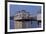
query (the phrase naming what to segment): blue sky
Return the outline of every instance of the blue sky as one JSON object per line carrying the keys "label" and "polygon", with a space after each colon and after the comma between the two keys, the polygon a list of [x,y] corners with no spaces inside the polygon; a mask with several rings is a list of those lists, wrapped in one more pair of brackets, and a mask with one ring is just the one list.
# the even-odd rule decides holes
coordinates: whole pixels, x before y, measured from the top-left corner
{"label": "blue sky", "polygon": [[[10,16],[15,16],[15,15],[17,11],[26,10],[28,12],[32,13],[32,15],[37,15],[37,12],[39,12],[41,8],[41,6],[35,6],[29,5],[31,6],[27,5],[12,5],[11,3],[10,8]],[[14,21],[12,19],[10,22],[10,28],[13,29],[14,29]],[[37,25],[36,23],[35,25]],[[33,23],[33,25],[34,25],[34,24]]]}
{"label": "blue sky", "polygon": [[11,3],[10,8],[10,15],[13,16],[15,15],[17,11],[26,10],[26,11],[32,13],[30,14],[36,15],[39,10],[40,12],[41,6],[37,6],[29,5],[12,5]]}

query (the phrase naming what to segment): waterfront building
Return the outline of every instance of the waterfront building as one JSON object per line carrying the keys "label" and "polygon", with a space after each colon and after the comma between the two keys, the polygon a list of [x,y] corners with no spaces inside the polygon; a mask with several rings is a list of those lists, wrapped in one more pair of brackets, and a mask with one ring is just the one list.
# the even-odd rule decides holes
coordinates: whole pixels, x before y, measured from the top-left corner
{"label": "waterfront building", "polygon": [[[38,25],[38,21],[37,20],[41,19],[40,18],[39,16],[35,16],[33,17],[30,13],[25,11],[26,10],[20,10],[22,11],[18,11],[18,13],[16,13],[15,17],[14,15],[14,23],[15,29],[19,29],[26,28],[36,28],[40,25]],[[40,19],[38,19],[38,18],[39,18]]]}

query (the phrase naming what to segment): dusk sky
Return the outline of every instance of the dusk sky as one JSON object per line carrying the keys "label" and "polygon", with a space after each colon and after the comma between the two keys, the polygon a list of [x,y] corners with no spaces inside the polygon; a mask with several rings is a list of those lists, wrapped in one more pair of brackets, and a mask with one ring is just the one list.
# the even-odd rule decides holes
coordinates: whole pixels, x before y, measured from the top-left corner
{"label": "dusk sky", "polygon": [[32,13],[30,14],[36,15],[39,10],[40,12],[41,6],[37,6],[29,5],[12,5],[11,3],[10,8],[10,15],[13,16],[15,15],[17,11],[26,10],[26,11]]}

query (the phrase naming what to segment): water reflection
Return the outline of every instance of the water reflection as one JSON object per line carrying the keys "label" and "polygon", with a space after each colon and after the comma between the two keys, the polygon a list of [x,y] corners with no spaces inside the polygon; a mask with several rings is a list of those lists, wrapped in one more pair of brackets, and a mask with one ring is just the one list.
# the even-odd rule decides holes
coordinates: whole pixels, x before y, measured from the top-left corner
{"label": "water reflection", "polygon": [[[23,25],[23,28],[39,28],[41,27],[41,22],[33,21],[25,21]],[[14,29],[14,20],[10,20],[10,29]],[[24,27],[24,26],[25,26],[26,27]]]}

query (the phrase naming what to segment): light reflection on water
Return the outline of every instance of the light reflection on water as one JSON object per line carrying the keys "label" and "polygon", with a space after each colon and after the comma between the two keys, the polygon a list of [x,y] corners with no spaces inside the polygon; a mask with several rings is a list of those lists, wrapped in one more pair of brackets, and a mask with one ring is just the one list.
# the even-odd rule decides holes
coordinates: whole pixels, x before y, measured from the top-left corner
{"label": "light reflection on water", "polygon": [[[26,28],[38,28],[41,27],[41,23],[39,23],[39,26],[37,22],[38,21],[32,21],[32,24],[30,24],[30,22],[28,27],[26,25]],[[10,20],[10,29],[14,29],[14,20]],[[27,23],[27,22],[26,21],[26,23]],[[30,26],[31,26],[32,27],[30,27]]]}

